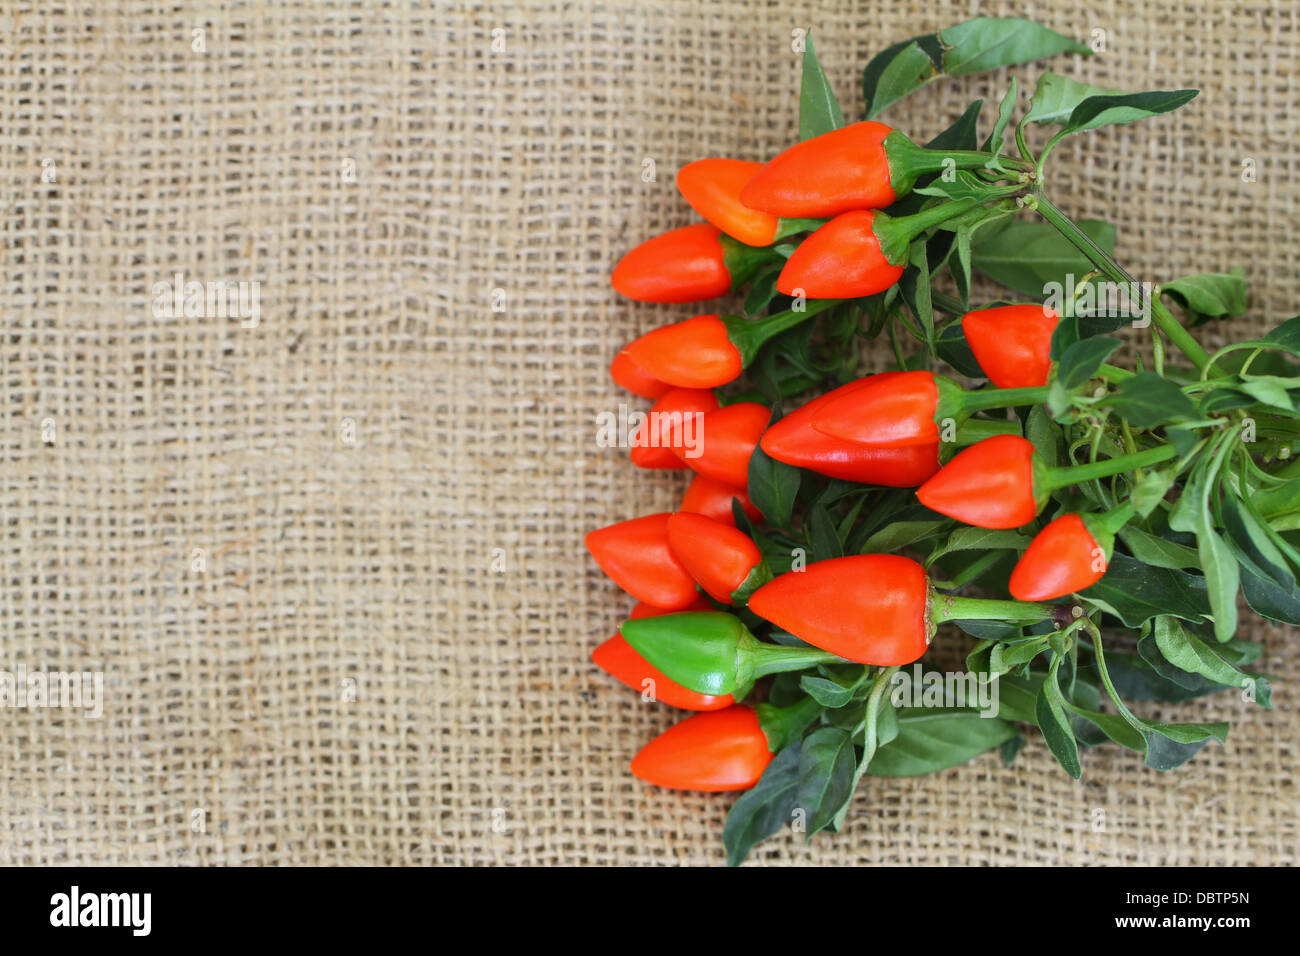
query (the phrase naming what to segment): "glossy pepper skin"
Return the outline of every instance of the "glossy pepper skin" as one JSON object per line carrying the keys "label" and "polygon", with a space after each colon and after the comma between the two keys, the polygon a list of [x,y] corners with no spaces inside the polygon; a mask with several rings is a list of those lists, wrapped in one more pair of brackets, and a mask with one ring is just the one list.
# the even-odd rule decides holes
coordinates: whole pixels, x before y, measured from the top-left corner
{"label": "glossy pepper skin", "polygon": [[761,552],[748,535],[734,527],[701,515],[690,513],[677,513],[668,520],[668,540],[673,554],[704,591],[719,602],[727,604],[739,603],[735,596],[754,574],[762,575],[766,568]]}
{"label": "glossy pepper skin", "polygon": [[906,557],[871,554],[831,559],[809,564],[804,570],[785,573],[757,590],[749,599],[749,610],[816,647],[855,662],[883,666],[904,665],[919,659],[928,648],[931,632],[929,617],[930,585],[922,565]]}
{"label": "glossy pepper skin", "polygon": [[852,394],[870,383],[900,373],[884,373],[851,382],[809,402],[779,420],[764,433],[760,443],[763,451],[776,460],[833,478],[888,487],[917,487],[939,470],[938,443],[892,448],[865,445],[828,436],[812,427],[813,416],[828,403]]}
{"label": "glossy pepper skin", "polygon": [[1106,552],[1093,536],[1079,514],[1065,514],[1055,519],[1037,534],[1016,565],[1010,577],[1009,590],[1016,599],[1024,601],[1047,601],[1086,589],[1104,576],[1107,567]]}
{"label": "glossy pepper skin", "polygon": [[[718,710],[732,705],[735,701],[731,694],[717,695],[703,694],[692,691],[672,681],[651,665],[619,634],[615,634],[596,648],[592,655],[593,662],[617,680],[642,693],[651,692],[656,701],[681,709],[696,711]],[[639,602],[629,616],[632,620],[662,616],[673,613]],[[701,595],[687,610],[712,610],[709,601]]]}
{"label": "glossy pepper skin", "polygon": [[766,246],[774,241],[778,227],[778,217],[745,206],[740,199],[741,192],[763,166],[759,163],[727,158],[708,158],[689,163],[679,171],[676,181],[680,193],[700,216],[730,236],[750,246]]}
{"label": "glossy pepper skin", "polygon": [[610,374],[615,383],[634,394],[652,400],[656,400],[663,396],[672,386],[655,378],[641,370],[626,354],[620,351],[615,357],[610,366]]}
{"label": "glossy pepper skin", "polygon": [[743,372],[743,360],[740,352],[730,340],[725,323],[716,315],[702,315],[656,329],[629,343],[622,351],[629,361],[649,375],[672,386],[698,389],[713,388],[729,383]]}
{"label": "glossy pepper skin", "polygon": [[1058,314],[1048,307],[1034,304],[1020,304],[973,311],[963,316],[961,321],[963,332],[981,368],[997,388],[1016,388],[1047,385],[1051,367],[1050,351],[1052,335],[1059,322]]}
{"label": "glossy pepper skin", "polygon": [[716,481],[736,487],[748,486],[749,461],[770,419],[770,410],[761,404],[746,402],[722,407],[705,415],[702,421],[697,458],[684,454],[681,458],[691,469]]}
{"label": "glossy pepper skin", "polygon": [[704,515],[717,521],[735,527],[735,520],[732,503],[733,499],[739,499],[742,509],[752,522],[762,520],[761,512],[753,505],[744,487],[732,487],[697,473],[688,487],[679,506],[679,512],[690,512]]}
{"label": "glossy pepper skin", "polygon": [[672,388],[653,405],[646,419],[634,436],[629,454],[631,461],[639,467],[651,469],[682,469],[687,467],[681,455],[702,433],[703,416],[717,409],[719,403],[713,391],[705,389]]}
{"label": "glossy pepper skin", "polygon": [[708,223],[700,223],[667,232],[649,240],[628,252],[615,267],[611,279],[614,289],[624,296],[638,301],[660,303],[683,303],[699,301],[723,295],[731,289],[732,278],[726,264],[724,250],[719,241],[720,229]]}
{"label": "glossy pepper skin", "polygon": [[586,546],[600,567],[618,586],[638,600],[669,611],[681,610],[691,605],[697,598],[695,581],[675,557],[668,544],[667,525],[670,514],[660,513],[625,521],[589,532],[586,538]]}
{"label": "glossy pepper skin", "polygon": [[756,784],[773,757],[755,711],[748,706],[736,705],[725,709],[694,715],[670,728],[647,744],[631,762],[631,772],[640,779],[664,788],[712,792],[747,790]]}
{"label": "glossy pepper skin", "polygon": [[822,134],[794,145],[763,166],[740,192],[740,200],[745,206],[780,217],[826,217],[857,209],[878,209],[891,205],[896,199],[883,140],[893,129],[878,122],[864,121]]}
{"label": "glossy pepper skin", "polygon": [[859,388],[845,392],[819,405],[812,413],[810,422],[813,429],[833,438],[886,448],[901,448],[919,445],[936,445],[941,437],[935,417],[939,400],[939,389],[933,373],[926,371],[909,371],[870,376]]}
{"label": "glossy pepper skin", "polygon": [[857,210],[840,214],[807,237],[790,256],[778,277],[777,290],[786,295],[795,296],[800,294],[809,299],[851,299],[875,294],[893,286],[903,274],[903,267],[890,262],[882,250],[879,239],[873,229],[874,213],[870,210]]}
{"label": "glossy pepper skin", "polygon": [[979,442],[961,451],[933,477],[918,489],[917,497],[927,508],[976,527],[992,529],[1008,529],[1020,527],[1032,521],[1040,509],[1035,493],[1035,453],[1031,441],[1015,435],[999,435]]}

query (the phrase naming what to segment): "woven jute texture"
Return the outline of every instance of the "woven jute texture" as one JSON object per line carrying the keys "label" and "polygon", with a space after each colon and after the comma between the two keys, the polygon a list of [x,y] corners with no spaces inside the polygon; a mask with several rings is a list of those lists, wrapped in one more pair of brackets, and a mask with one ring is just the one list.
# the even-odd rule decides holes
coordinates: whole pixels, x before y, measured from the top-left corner
{"label": "woven jute texture", "polygon": [[[684,477],[634,470],[621,450],[597,446],[595,416],[633,400],[610,384],[605,368],[620,343],[691,308],[636,306],[613,295],[607,273],[625,248],[692,217],[672,185],[677,167],[703,155],[768,158],[795,138],[799,67],[791,30],[809,26],[850,118],[860,117],[859,68],[884,45],[979,14],[1027,15],[1106,50],[1094,58],[1058,57],[1050,68],[1116,89],[1200,87],[1203,95],[1178,115],[1069,140],[1051,161],[1051,193],[1070,214],[1117,222],[1120,258],[1143,280],[1243,266],[1251,282],[1251,318],[1204,337],[1244,336],[1300,311],[1293,222],[1297,212],[1297,8],[1293,3],[1148,0],[1088,3],[590,3],[0,3],[0,176],[3,231],[0,324],[0,670],[102,671],[102,717],[54,707],[0,709],[0,862],[15,864],[534,864],[721,863],[720,825],[733,798],[652,790],[626,772],[639,745],[680,717],[613,683],[588,658],[629,608],[582,548],[587,529],[675,505]],[[1226,694],[1144,713],[1235,722],[1230,739],[1163,775],[1114,748],[1089,752],[1082,783],[1068,780],[1035,736],[1010,768],[993,753],[934,777],[865,781],[843,834],[777,837],[754,853],[755,863],[949,864],[1296,863],[1296,634],[1253,622],[1278,705],[1268,712]],[[973,96],[988,96],[986,124],[1009,77],[1007,72],[933,85],[885,115],[922,141],[947,125]],[[170,315],[160,305],[180,272],[183,283],[244,282],[258,316]],[[1013,71],[1029,90],[1042,63]]]}

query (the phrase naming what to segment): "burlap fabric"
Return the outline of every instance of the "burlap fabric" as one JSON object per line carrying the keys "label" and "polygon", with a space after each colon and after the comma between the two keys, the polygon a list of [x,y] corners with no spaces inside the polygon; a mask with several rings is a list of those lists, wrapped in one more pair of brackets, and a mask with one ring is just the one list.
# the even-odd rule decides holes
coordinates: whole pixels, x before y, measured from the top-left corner
{"label": "burlap fabric", "polygon": [[[705,155],[771,156],[794,136],[799,65],[790,30],[809,26],[850,115],[859,115],[858,70],[884,44],[981,13],[1032,16],[1083,40],[1105,30],[1101,56],[1057,59],[1052,68],[1117,88],[1202,87],[1202,97],[1176,116],[1069,141],[1052,161],[1052,193],[1068,212],[1116,221],[1122,259],[1144,280],[1244,265],[1252,283],[1250,333],[1300,311],[1300,268],[1295,264],[1297,11],[1293,4],[1207,0],[1016,4],[560,3],[2,3],[0,7],[0,173],[2,177],[0,666],[104,672],[103,718],[53,708],[0,710],[0,861],[12,864],[524,864],[717,863],[728,797],[655,792],[626,773],[631,755],[679,715],[643,703],[588,662],[628,606],[583,551],[586,529],[674,505],[685,479],[632,469],[621,450],[596,447],[595,415],[628,400],[605,375],[614,349],[638,332],[691,311],[620,301],[606,280],[619,253],[649,235],[691,220],[672,183],[680,164]],[[1088,754],[1083,782],[1067,780],[1036,737],[1009,769],[994,755],[925,779],[866,781],[845,832],[813,841],[781,835],[754,854],[767,863],[1295,863],[1297,843],[1295,633],[1251,624],[1278,684],[1272,713],[1224,695],[1151,713],[1235,720],[1230,742],[1163,776],[1114,748]],[[260,321],[158,312],[155,285],[187,281],[259,283]],[[948,124],[973,95],[1001,95],[1006,75],[936,85],[886,115],[924,139]]]}

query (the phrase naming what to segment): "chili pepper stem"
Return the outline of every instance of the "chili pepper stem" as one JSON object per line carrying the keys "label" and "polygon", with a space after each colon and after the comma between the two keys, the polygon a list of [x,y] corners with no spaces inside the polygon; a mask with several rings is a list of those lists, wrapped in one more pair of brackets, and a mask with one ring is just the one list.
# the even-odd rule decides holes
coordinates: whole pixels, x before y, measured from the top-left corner
{"label": "chili pepper stem", "polygon": [[[1141,287],[1131,275],[1120,266],[1113,257],[1075,225],[1070,219],[1043,194],[1039,193],[1028,203],[1109,278],[1113,281],[1137,291],[1138,296],[1142,297]],[[1198,370],[1205,370],[1211,363],[1211,356],[1162,304],[1157,295],[1147,303],[1154,323],[1195,365]]]}
{"label": "chili pepper stem", "polygon": [[777,313],[759,320],[747,320],[738,316],[723,316],[722,320],[726,326],[729,339],[739,352],[744,367],[750,366],[763,346],[774,337],[796,326],[809,319],[842,303],[843,299],[819,299],[806,302],[802,310],[792,309]]}
{"label": "chili pepper stem", "polygon": [[964,392],[960,400],[960,411],[967,415],[983,410],[1041,403],[1047,400],[1049,392],[1049,386],[1033,386],[1019,388],[1001,389],[995,388]]}
{"label": "chili pepper stem", "polygon": [[753,662],[753,678],[784,672],[802,670],[821,664],[843,663],[843,659],[831,653],[812,648],[794,647],[766,644],[755,641],[755,644],[744,648],[744,652],[749,654]]}
{"label": "chili pepper stem", "polygon": [[932,592],[930,600],[930,616],[932,623],[939,624],[954,620],[983,620],[1025,624],[1038,622],[1052,617],[1054,609],[1051,605],[1016,601],[977,598]]}
{"label": "chili pepper stem", "polygon": [[798,738],[806,727],[816,718],[822,706],[812,697],[806,697],[801,700],[785,707],[778,707],[769,703],[758,704],[755,709],[759,716],[761,729],[767,739],[769,752],[777,753],[793,740]]}
{"label": "chili pepper stem", "polygon": [[1021,434],[1021,428],[1019,424],[1010,420],[978,419],[972,419],[962,423],[957,429],[955,444],[960,445],[974,444],[987,438],[999,435],[1014,434]]}
{"label": "chili pepper stem", "polygon": [[979,205],[976,199],[964,199],[944,202],[911,215],[900,217],[892,217],[880,212],[873,214],[872,230],[878,240],[881,252],[889,263],[896,266],[904,265],[908,258],[908,251],[911,241],[922,233]]}
{"label": "chili pepper stem", "polygon": [[1042,484],[1035,480],[1035,494],[1046,493],[1068,486],[1114,475],[1166,461],[1177,455],[1177,449],[1167,444],[1130,454],[1079,465],[1049,468],[1043,470]]}

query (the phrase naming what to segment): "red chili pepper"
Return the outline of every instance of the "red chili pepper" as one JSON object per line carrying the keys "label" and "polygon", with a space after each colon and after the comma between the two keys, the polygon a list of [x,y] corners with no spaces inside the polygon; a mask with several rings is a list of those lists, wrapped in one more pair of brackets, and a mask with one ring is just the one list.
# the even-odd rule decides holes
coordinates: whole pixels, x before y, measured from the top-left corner
{"label": "red chili pepper", "polygon": [[1084,518],[1077,514],[1065,514],[1055,519],[1037,534],[1016,565],[1010,577],[1009,590],[1016,599],[1028,601],[1047,601],[1086,589],[1104,576],[1107,568],[1107,550],[1092,534]]}
{"label": "red chili pepper", "polygon": [[627,345],[621,353],[637,366],[657,378],[678,387],[695,388],[712,388],[729,383],[740,375],[744,367],[741,353],[730,340],[726,324],[716,315],[702,315],[648,332]]}
{"label": "red chili pepper", "polygon": [[691,512],[701,514],[720,522],[734,526],[735,520],[732,505],[732,499],[739,499],[742,508],[751,521],[758,521],[762,519],[761,513],[752,503],[745,488],[734,488],[697,473],[687,489],[678,510],[682,512]]}
{"label": "red chili pepper", "polygon": [[655,403],[633,438],[630,453],[630,460],[639,467],[651,469],[682,469],[687,467],[679,454],[687,444],[693,444],[702,434],[702,421],[705,414],[717,409],[719,403],[713,391],[705,389],[672,388]]}
{"label": "red chili pepper", "polygon": [[917,497],[927,508],[974,526],[992,529],[1007,529],[1023,526],[1034,519],[1041,507],[1035,495],[1035,456],[1033,444],[1020,436],[1000,435],[979,442],[960,452],[934,476],[918,489]]}
{"label": "red chili pepper", "polygon": [[761,163],[722,158],[708,158],[689,163],[679,171],[676,181],[680,193],[697,213],[728,235],[751,246],[766,246],[774,241],[778,226],[778,218],[745,206],[740,199],[741,191],[762,167]]}
{"label": "red chili pepper", "polygon": [[659,380],[641,370],[624,352],[620,351],[615,357],[610,366],[610,374],[615,383],[636,395],[656,401],[673,386]]}
{"label": "red chili pepper", "polygon": [[742,190],[739,198],[746,206],[783,218],[833,216],[850,210],[884,208],[911,190],[919,174],[951,168],[980,168],[988,163],[986,152],[922,148],[900,132],[878,122],[864,121],[816,136],[792,146],[764,166]]}
{"label": "red chili pepper", "polygon": [[786,218],[833,216],[849,210],[885,208],[895,202],[896,194],[891,185],[891,170],[884,142],[893,129],[879,122],[864,121],[822,134],[790,147],[761,168],[741,191],[739,198],[748,207]]}
{"label": "red chili pepper", "polygon": [[613,288],[623,295],[638,301],[662,303],[685,303],[718,297],[732,288],[732,278],[724,259],[724,250],[718,239],[721,230],[709,223],[699,223],[662,234],[634,248],[621,259],[612,273]]}
{"label": "red chili pepper", "polygon": [[[682,709],[698,711],[708,711],[722,709],[734,703],[733,695],[711,695],[694,692],[669,679],[654,667],[619,634],[615,634],[596,648],[592,655],[593,662],[616,679],[642,693],[649,691],[657,701]],[[639,602],[630,614],[631,620],[675,613]],[[684,610],[712,610],[712,605],[703,595],[699,595],[697,601]]]}
{"label": "red chili pepper", "polygon": [[672,553],[668,543],[667,524],[671,514],[661,513],[617,523],[588,533],[585,540],[588,549],[604,572],[622,589],[637,599],[657,607],[672,611],[685,609],[697,599],[695,581]]}
{"label": "red chili pepper", "polygon": [[896,448],[884,448],[836,439],[813,429],[811,422],[818,410],[828,403],[852,394],[868,384],[901,373],[883,373],[849,383],[811,401],[777,421],[762,436],[761,447],[773,459],[830,477],[855,482],[893,487],[917,487],[939,470],[937,443]]}
{"label": "red chili pepper", "polygon": [[907,664],[919,659],[927,649],[932,631],[928,614],[931,590],[925,570],[916,562],[906,557],[874,554],[824,560],[781,575],[757,590],[747,602],[751,612],[821,649],[855,662],[884,666]]}
{"label": "red chili pepper", "polygon": [[1052,335],[1059,321],[1057,313],[1048,307],[1034,304],[1023,304],[991,308],[969,312],[961,320],[963,332],[981,368],[993,384],[1001,389],[1040,386],[1047,384],[1051,366],[1050,352]]}
{"label": "red chili pepper", "polygon": [[814,430],[833,438],[885,448],[935,445],[941,439],[936,417],[939,400],[939,390],[934,374],[926,370],[869,376],[857,388],[840,392],[816,407],[810,417],[810,424]]}
{"label": "red chili pepper", "polygon": [[730,383],[751,363],[763,345],[775,336],[838,304],[832,299],[805,305],[804,310],[779,312],[761,319],[747,320],[732,316],[703,315],[652,330],[627,345],[621,352],[644,374],[677,387],[712,388]]}
{"label": "red chili pepper", "polygon": [[1050,467],[1037,455],[1031,442],[1017,435],[997,435],[978,442],[960,452],[935,475],[917,490],[917,498],[928,508],[971,525],[992,529],[1007,529],[1023,526],[1037,516],[1053,490],[1153,465],[1176,456],[1177,452],[1173,445],[1165,444],[1121,456],[1066,467]]}
{"label": "red chili pepper", "polygon": [[745,402],[722,407],[704,416],[696,449],[683,449],[680,457],[693,470],[712,479],[734,487],[748,486],[749,460],[770,420],[771,410],[758,403]]}
{"label": "red chili pepper", "polygon": [[741,603],[757,587],[772,577],[760,551],[748,535],[734,527],[695,513],[677,513],[670,518],[668,524],[668,540],[672,552],[700,586],[714,599],[725,604]]}
{"label": "red chili pepper", "polygon": [[709,792],[717,792],[749,789],[756,784],[773,757],[755,711],[748,706],[735,705],[726,709],[694,715],[670,728],[648,743],[631,762],[631,771],[636,777],[661,787]]}
{"label": "red chili pepper", "polygon": [[881,666],[903,665],[919,659],[925,652],[937,625],[950,620],[992,620],[1023,623],[1040,621],[1053,615],[1050,605],[973,598],[935,593],[922,566],[909,558],[892,555],[868,554],[825,560],[782,575],[757,590],[749,599],[748,610],[820,649],[850,661]]}
{"label": "red chili pepper", "polygon": [[777,288],[782,294],[794,296],[802,295],[808,299],[857,298],[878,293],[894,285],[903,274],[903,266],[888,261],[873,226],[877,214],[870,210],[857,210],[841,214],[815,231],[794,250],[778,277]]}

